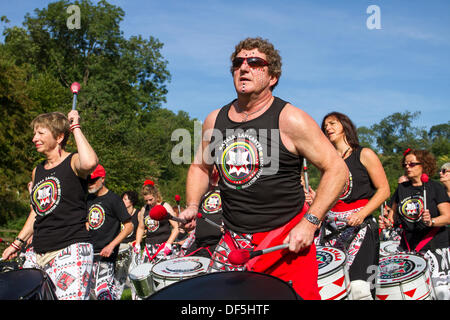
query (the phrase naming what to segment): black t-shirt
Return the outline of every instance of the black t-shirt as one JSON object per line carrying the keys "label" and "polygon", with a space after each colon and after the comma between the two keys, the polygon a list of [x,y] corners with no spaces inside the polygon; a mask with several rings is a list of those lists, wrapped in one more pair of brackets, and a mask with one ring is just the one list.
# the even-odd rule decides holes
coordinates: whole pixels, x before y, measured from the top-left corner
{"label": "black t-shirt", "polygon": [[[410,181],[399,184],[391,200],[397,203],[397,212],[401,223],[405,233],[401,241],[401,245],[404,249],[408,249],[407,242],[411,250],[415,248],[420,241],[431,231],[432,227],[428,227],[423,223],[422,216],[424,208],[424,200],[423,196],[424,192],[423,186],[413,186]],[[427,208],[430,212],[432,218],[439,216],[437,205],[441,203],[450,201],[448,196],[443,186],[435,181],[431,180],[425,184]],[[420,251],[425,251],[429,249],[440,248],[444,248],[448,247],[447,227],[440,227],[433,239]]]}
{"label": "black t-shirt", "polygon": [[30,198],[32,207],[36,214],[36,219],[34,224],[33,245],[35,252],[40,254],[48,252],[62,249],[75,243],[86,242],[91,242],[91,238],[85,226],[86,218],[86,212],[87,180],[79,177],[73,172],[71,165],[72,153],[64,161],[54,168],[47,170],[44,167],[45,161],[39,164],[36,168],[34,182]]}
{"label": "black t-shirt", "polygon": [[[119,234],[121,229],[121,223],[125,222],[131,218],[121,198],[116,194],[110,190],[106,194],[101,196],[89,195],[88,200],[88,215],[89,231],[93,241],[94,249],[94,253],[97,254]],[[108,258],[101,258],[102,260],[115,261],[120,246],[116,246],[112,255]],[[95,260],[100,259],[96,255]]]}
{"label": "black t-shirt", "polygon": [[[211,190],[204,195],[201,200],[201,204],[199,207],[199,211],[205,219],[206,218],[212,221],[219,225],[222,225],[222,203],[220,194],[220,190],[217,188],[212,190]],[[197,245],[197,247],[201,247],[213,245],[217,244],[221,238],[222,234],[220,229],[210,224],[203,219],[197,219],[196,223],[195,236],[195,242]]]}
{"label": "black t-shirt", "polygon": [[370,199],[373,195],[375,193],[375,189],[365,166],[361,163],[360,158],[362,148],[360,147],[355,149],[350,156],[345,159],[345,162],[349,170],[349,179],[347,184],[347,188],[344,193],[340,195],[339,199],[346,203],[351,203],[363,199]]}
{"label": "black t-shirt", "polygon": [[290,152],[281,141],[279,126],[279,117],[282,110],[288,103],[274,96],[273,103],[263,114],[256,118],[245,122],[234,122],[229,118],[228,113],[232,103],[225,106],[219,111],[215,124],[210,146],[210,151],[220,174],[219,188],[221,193],[223,208],[223,220],[226,227],[234,231],[242,233],[252,233],[269,231],[277,228],[285,224],[298,214],[303,206],[305,196],[300,183],[300,175],[303,158]]}

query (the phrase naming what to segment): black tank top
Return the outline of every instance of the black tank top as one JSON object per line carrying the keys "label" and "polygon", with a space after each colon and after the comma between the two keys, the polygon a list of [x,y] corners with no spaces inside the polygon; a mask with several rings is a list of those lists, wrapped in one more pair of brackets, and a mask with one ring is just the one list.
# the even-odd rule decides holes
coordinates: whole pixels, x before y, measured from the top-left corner
{"label": "black tank top", "polygon": [[370,199],[374,195],[375,191],[375,187],[374,187],[367,170],[361,162],[360,159],[362,148],[358,146],[352,153],[345,161],[349,170],[349,177],[348,186],[344,193],[338,198],[346,203],[351,203],[358,200],[365,199]]}
{"label": "black tank top", "polygon": [[[159,244],[165,242],[169,238],[171,231],[171,226],[168,219],[164,220],[158,221],[151,219],[149,213],[152,207],[145,205],[145,211],[143,216],[144,224],[147,230],[147,235],[145,239],[145,244]],[[163,202],[160,204],[162,205],[165,203]]]}
{"label": "black tank top", "polygon": [[223,218],[225,226],[234,231],[242,233],[251,233],[269,231],[285,224],[301,211],[304,201],[304,193],[300,183],[300,177],[301,165],[303,158],[288,151],[281,141],[279,130],[279,115],[287,102],[275,97],[272,105],[259,117],[246,122],[235,122],[229,119],[228,113],[233,102],[223,107],[218,114],[210,147],[221,178],[219,182],[219,186],[223,203]]}
{"label": "black tank top", "polygon": [[33,208],[36,214],[36,219],[34,225],[33,244],[35,252],[40,253],[44,253],[61,249],[78,242],[91,242],[89,234],[85,226],[87,214],[87,205],[86,201],[87,193],[87,180],[78,177],[73,171],[71,165],[71,159],[74,154],[70,154],[64,161],[54,168],[47,170],[44,167],[45,161],[36,166],[33,188],[30,197]]}

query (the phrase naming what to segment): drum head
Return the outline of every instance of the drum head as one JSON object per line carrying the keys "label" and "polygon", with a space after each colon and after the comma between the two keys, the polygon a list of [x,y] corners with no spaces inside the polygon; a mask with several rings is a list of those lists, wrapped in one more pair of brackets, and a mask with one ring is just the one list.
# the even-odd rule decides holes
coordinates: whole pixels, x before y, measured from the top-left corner
{"label": "drum head", "polygon": [[29,299],[31,295],[35,294],[36,290],[42,286],[46,278],[48,277],[46,273],[41,270],[35,269],[23,269],[19,270],[16,270],[3,273],[0,273],[0,300],[12,300]]}
{"label": "drum head", "polygon": [[400,251],[399,247],[400,241],[388,240],[390,241],[382,241],[380,244],[380,255],[386,256],[389,255],[398,254]]}
{"label": "drum head", "polygon": [[145,263],[138,265],[129,271],[129,278],[132,280],[138,280],[146,278],[150,275],[153,264],[147,263]]}
{"label": "drum head", "polygon": [[199,257],[194,256],[190,257],[185,257],[167,260],[159,263],[155,264],[152,269],[152,274],[165,278],[176,278],[191,277],[201,273],[205,273],[210,261],[210,259],[203,257]]}
{"label": "drum head", "polygon": [[319,278],[324,276],[334,271],[345,263],[346,259],[346,256],[344,252],[338,249],[331,247],[325,247],[317,246],[316,251],[316,256],[318,263],[318,274]]}
{"label": "drum head", "polygon": [[379,272],[377,282],[377,284],[382,285],[393,285],[397,284],[401,282],[412,280],[424,273],[427,267],[427,263],[425,259],[421,257],[415,255],[403,254],[399,254],[380,258],[379,267]]}
{"label": "drum head", "polygon": [[195,277],[177,282],[160,290],[148,298],[148,300],[303,300],[296,293],[292,287],[284,281],[276,277],[261,273],[246,271],[230,271],[228,272],[219,272],[200,275]]}

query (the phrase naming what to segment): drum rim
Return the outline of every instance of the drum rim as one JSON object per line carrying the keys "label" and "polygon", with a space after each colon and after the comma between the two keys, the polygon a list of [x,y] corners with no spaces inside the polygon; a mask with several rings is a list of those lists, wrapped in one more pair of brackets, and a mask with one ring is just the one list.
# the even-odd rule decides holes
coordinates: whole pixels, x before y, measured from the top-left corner
{"label": "drum rim", "polygon": [[[128,277],[132,280],[141,280],[147,278],[150,274],[151,276],[151,269],[152,269],[154,265],[150,263],[142,263],[137,265],[128,272]],[[135,269],[144,265],[148,265],[147,264],[151,266],[150,268],[150,272],[145,276],[137,278],[137,276],[136,278],[132,272]]]}
{"label": "drum rim", "polygon": [[[206,273],[209,263],[211,259],[205,257],[197,256],[192,256],[188,257],[183,257],[172,259],[167,260],[154,264],[150,272],[151,276],[156,278],[159,279],[175,279],[182,280],[185,278],[189,278]],[[188,260],[188,258],[193,258],[197,259],[202,260],[206,260],[204,261],[197,261],[202,264],[202,268],[198,269],[200,270],[204,269],[204,272],[200,272],[194,273],[193,274],[194,270],[189,273],[181,273],[177,275],[164,274],[156,273],[156,269],[154,272],[155,267],[161,264],[172,262],[176,260],[184,261],[182,260]]]}
{"label": "drum rim", "polygon": [[319,250],[326,247],[328,248],[332,248],[333,250],[337,250],[341,252],[345,258],[334,268],[322,274],[319,274],[320,267],[319,269],[318,267],[318,279],[322,279],[328,275],[337,273],[337,271],[347,268],[346,264],[347,260],[347,256],[344,251],[340,250],[340,249],[328,246],[316,246],[316,255]]}

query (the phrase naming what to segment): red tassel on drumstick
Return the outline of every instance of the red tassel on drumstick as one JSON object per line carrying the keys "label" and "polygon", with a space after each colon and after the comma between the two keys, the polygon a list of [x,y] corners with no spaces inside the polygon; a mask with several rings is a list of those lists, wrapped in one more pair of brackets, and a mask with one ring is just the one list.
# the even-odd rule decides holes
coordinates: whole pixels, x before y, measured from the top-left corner
{"label": "red tassel on drumstick", "polygon": [[73,82],[75,83],[72,83],[70,88],[72,93],[73,93],[73,101],[72,110],[76,110],[77,96],[81,88],[81,85],[77,82]]}
{"label": "red tassel on drumstick", "polygon": [[150,210],[149,214],[151,219],[158,221],[160,221],[168,219],[185,224],[187,223],[187,221],[183,219],[176,217],[173,216],[168,213],[166,208],[162,205],[156,205]]}
{"label": "red tassel on drumstick", "polygon": [[244,265],[250,260],[255,257],[265,254],[278,250],[287,249],[289,246],[288,242],[284,244],[275,246],[260,250],[252,251],[251,251],[244,249],[240,249],[232,250],[228,256],[228,260],[231,264],[236,265]]}
{"label": "red tassel on drumstick", "polygon": [[175,200],[177,204],[178,210],[178,214],[182,213],[181,212],[180,203],[181,198],[178,194],[176,195],[175,196]]}

